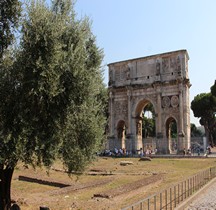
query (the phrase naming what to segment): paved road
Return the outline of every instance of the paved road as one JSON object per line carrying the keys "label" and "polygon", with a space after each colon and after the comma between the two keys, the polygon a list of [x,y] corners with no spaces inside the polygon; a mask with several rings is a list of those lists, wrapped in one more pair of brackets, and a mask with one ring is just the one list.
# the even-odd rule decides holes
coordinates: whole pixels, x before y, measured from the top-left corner
{"label": "paved road", "polygon": [[207,189],[203,190],[203,192],[194,200],[193,201],[189,206],[184,209],[187,210],[216,210],[216,178],[215,180]]}
{"label": "paved road", "polygon": [[[213,182],[210,182],[204,190],[202,190],[200,194],[193,200],[191,204],[184,209],[187,210],[216,210],[216,179],[213,180]],[[216,149],[215,146],[212,150],[212,154],[209,155],[209,157],[216,157]]]}

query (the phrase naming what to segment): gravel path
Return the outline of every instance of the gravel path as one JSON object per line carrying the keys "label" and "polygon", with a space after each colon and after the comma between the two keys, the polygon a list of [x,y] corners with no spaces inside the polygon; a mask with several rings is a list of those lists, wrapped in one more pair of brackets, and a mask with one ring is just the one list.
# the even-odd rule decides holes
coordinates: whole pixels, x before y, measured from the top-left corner
{"label": "gravel path", "polygon": [[204,192],[197,197],[185,210],[216,210],[216,181],[214,181],[209,187],[208,189],[204,190]]}

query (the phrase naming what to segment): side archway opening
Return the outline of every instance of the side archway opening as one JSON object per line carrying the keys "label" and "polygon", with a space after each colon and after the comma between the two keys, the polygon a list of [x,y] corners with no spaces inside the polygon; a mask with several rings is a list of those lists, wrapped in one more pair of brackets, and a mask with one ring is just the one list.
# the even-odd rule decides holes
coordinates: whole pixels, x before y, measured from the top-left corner
{"label": "side archway opening", "polygon": [[174,117],[169,117],[166,121],[166,135],[168,143],[168,148],[170,153],[172,154],[176,154],[178,149],[178,137],[177,133],[178,134],[177,122]]}
{"label": "side archway opening", "polygon": [[117,141],[117,145],[118,149],[122,148],[121,149],[125,148],[125,144],[126,132],[126,128],[125,121],[121,120],[120,120],[117,125],[117,136],[118,140]]}

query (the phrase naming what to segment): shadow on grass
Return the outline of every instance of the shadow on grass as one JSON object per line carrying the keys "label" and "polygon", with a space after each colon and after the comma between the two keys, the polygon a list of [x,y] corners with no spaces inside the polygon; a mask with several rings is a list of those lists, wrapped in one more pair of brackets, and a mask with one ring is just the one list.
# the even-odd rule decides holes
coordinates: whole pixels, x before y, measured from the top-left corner
{"label": "shadow on grass", "polygon": [[34,183],[45,185],[51,186],[55,187],[62,188],[70,186],[70,185],[57,182],[50,181],[34,178],[33,178],[25,176],[19,176],[19,178],[17,178],[21,181],[24,181]]}

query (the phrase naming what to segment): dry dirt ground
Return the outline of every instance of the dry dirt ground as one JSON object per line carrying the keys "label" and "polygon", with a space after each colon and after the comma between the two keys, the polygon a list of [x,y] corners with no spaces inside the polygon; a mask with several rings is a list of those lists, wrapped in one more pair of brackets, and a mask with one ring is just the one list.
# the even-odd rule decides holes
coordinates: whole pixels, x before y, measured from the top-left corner
{"label": "dry dirt ground", "polygon": [[[93,209],[102,210],[110,209],[112,210],[119,209],[134,203],[162,189],[175,182],[179,181],[208,167],[216,165],[216,159],[212,158],[198,159],[152,159],[152,161],[139,161],[139,158],[107,158],[99,157],[96,161],[92,163],[82,175],[72,175],[70,178],[58,161],[48,173],[44,168],[34,169],[19,164],[15,170],[12,182],[12,199],[19,204],[22,210],[38,210],[40,206],[46,206],[53,210],[68,210],[72,209],[89,210]],[[129,161],[133,163],[125,166],[120,165],[122,161]]]}

